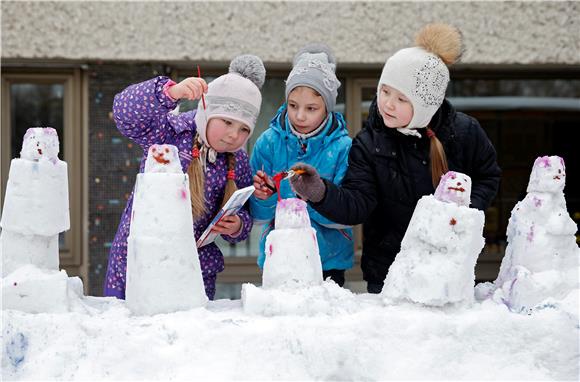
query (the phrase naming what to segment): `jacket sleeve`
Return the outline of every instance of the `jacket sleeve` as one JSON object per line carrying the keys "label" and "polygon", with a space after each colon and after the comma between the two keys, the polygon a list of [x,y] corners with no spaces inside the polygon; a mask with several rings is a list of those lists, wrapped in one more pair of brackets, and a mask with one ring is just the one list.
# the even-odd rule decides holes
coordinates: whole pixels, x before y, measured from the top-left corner
{"label": "jacket sleeve", "polygon": [[[277,195],[275,193],[265,200],[259,199],[253,196],[250,197],[250,211],[253,219],[256,224],[268,224],[275,216],[277,200]],[[269,146],[264,135],[262,135],[257,141],[253,149],[250,162],[252,173],[253,174],[262,169],[269,174],[273,173],[271,157],[268,151]]]}
{"label": "jacket sleeve", "polygon": [[[329,180],[336,185],[340,185],[344,178],[348,168],[348,157],[352,141],[350,138],[345,138],[341,143],[340,151],[336,159],[337,163],[336,170],[333,179]],[[335,229],[339,229],[350,228],[350,225],[339,224],[325,217],[310,206],[309,210],[310,218],[319,224],[328,228]],[[331,146],[328,150],[334,150]]]}
{"label": "jacket sleeve", "polygon": [[472,123],[472,127],[469,131],[469,136],[473,139],[469,146],[473,148],[472,153],[472,171],[470,175],[472,180],[471,206],[480,210],[484,210],[489,207],[497,193],[499,186],[501,170],[497,162],[497,155],[495,149],[486,134],[477,121],[473,118]]}
{"label": "jacket sleeve", "polygon": [[178,103],[163,93],[163,87],[170,79],[164,76],[159,76],[150,80],[135,84],[128,87],[114,97],[113,110],[113,115],[118,129],[122,134],[136,142],[145,150],[152,144],[165,142],[165,138],[168,130],[168,113],[175,108]]}
{"label": "jacket sleeve", "polygon": [[[243,149],[236,152],[236,184],[238,188],[243,188],[252,185],[252,173],[250,167],[247,153]],[[249,210],[247,202],[237,213],[242,221],[242,229],[238,236],[234,237],[227,235],[221,235],[225,240],[231,243],[236,243],[247,239],[248,238],[253,226],[253,222]]]}
{"label": "jacket sleeve", "polygon": [[354,140],[348,156],[348,167],[341,185],[339,186],[331,182],[324,180],[326,187],[325,197],[319,203],[311,203],[310,205],[323,216],[337,223],[347,225],[356,225],[364,222],[372,212],[377,204],[377,181],[374,174],[374,164],[371,155],[364,145],[359,134]]}

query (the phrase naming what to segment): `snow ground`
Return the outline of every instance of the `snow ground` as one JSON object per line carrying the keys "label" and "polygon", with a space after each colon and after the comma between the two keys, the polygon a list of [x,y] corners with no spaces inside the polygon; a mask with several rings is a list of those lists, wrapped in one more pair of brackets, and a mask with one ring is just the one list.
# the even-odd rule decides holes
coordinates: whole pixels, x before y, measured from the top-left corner
{"label": "snow ground", "polygon": [[579,380],[579,317],[553,304],[528,315],[516,314],[490,300],[464,307],[429,308],[411,304],[386,305],[379,295],[357,294],[338,302],[326,314],[265,316],[245,314],[240,300],[219,300],[189,311],[140,317],[131,315],[124,302],[112,298],[82,297],[70,313],[30,314],[12,310],[2,310],[2,379],[7,380],[127,380],[131,379],[244,380],[391,380],[395,379],[468,380]]}

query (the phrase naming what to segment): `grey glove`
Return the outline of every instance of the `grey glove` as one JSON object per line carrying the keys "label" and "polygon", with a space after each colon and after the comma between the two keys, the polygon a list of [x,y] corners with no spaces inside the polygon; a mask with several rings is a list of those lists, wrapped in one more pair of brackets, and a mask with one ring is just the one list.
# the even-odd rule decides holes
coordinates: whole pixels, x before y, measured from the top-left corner
{"label": "grey glove", "polygon": [[293,189],[301,198],[315,203],[321,201],[324,197],[326,190],[325,185],[315,168],[305,163],[296,163],[291,169],[298,172],[304,171],[303,173],[294,175],[290,179],[290,184]]}

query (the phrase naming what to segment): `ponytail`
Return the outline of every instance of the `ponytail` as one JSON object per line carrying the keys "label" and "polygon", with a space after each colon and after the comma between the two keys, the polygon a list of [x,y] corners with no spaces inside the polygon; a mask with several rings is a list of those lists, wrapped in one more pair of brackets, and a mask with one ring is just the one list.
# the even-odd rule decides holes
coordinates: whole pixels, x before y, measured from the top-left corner
{"label": "ponytail", "polygon": [[448,165],[444,149],[441,143],[433,131],[433,130],[428,127],[426,129],[426,133],[430,140],[430,154],[431,170],[432,182],[435,189],[436,189],[440,181],[442,175],[448,172]]}

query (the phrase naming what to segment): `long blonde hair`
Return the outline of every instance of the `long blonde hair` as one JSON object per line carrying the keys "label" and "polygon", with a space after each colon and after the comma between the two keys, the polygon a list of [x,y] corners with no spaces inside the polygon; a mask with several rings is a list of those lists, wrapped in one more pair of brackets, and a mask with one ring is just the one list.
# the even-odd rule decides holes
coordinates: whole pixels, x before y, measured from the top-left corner
{"label": "long blonde hair", "polygon": [[[206,212],[205,201],[206,203],[204,186],[205,184],[205,176],[203,167],[201,161],[200,152],[202,144],[196,135],[194,139],[192,154],[193,157],[187,170],[189,180],[190,194],[192,213],[194,221],[201,217]],[[226,203],[234,192],[238,189],[235,180],[235,170],[236,158],[234,153],[227,152],[226,156],[228,168],[227,175],[227,179],[224,194],[220,208]]]}

